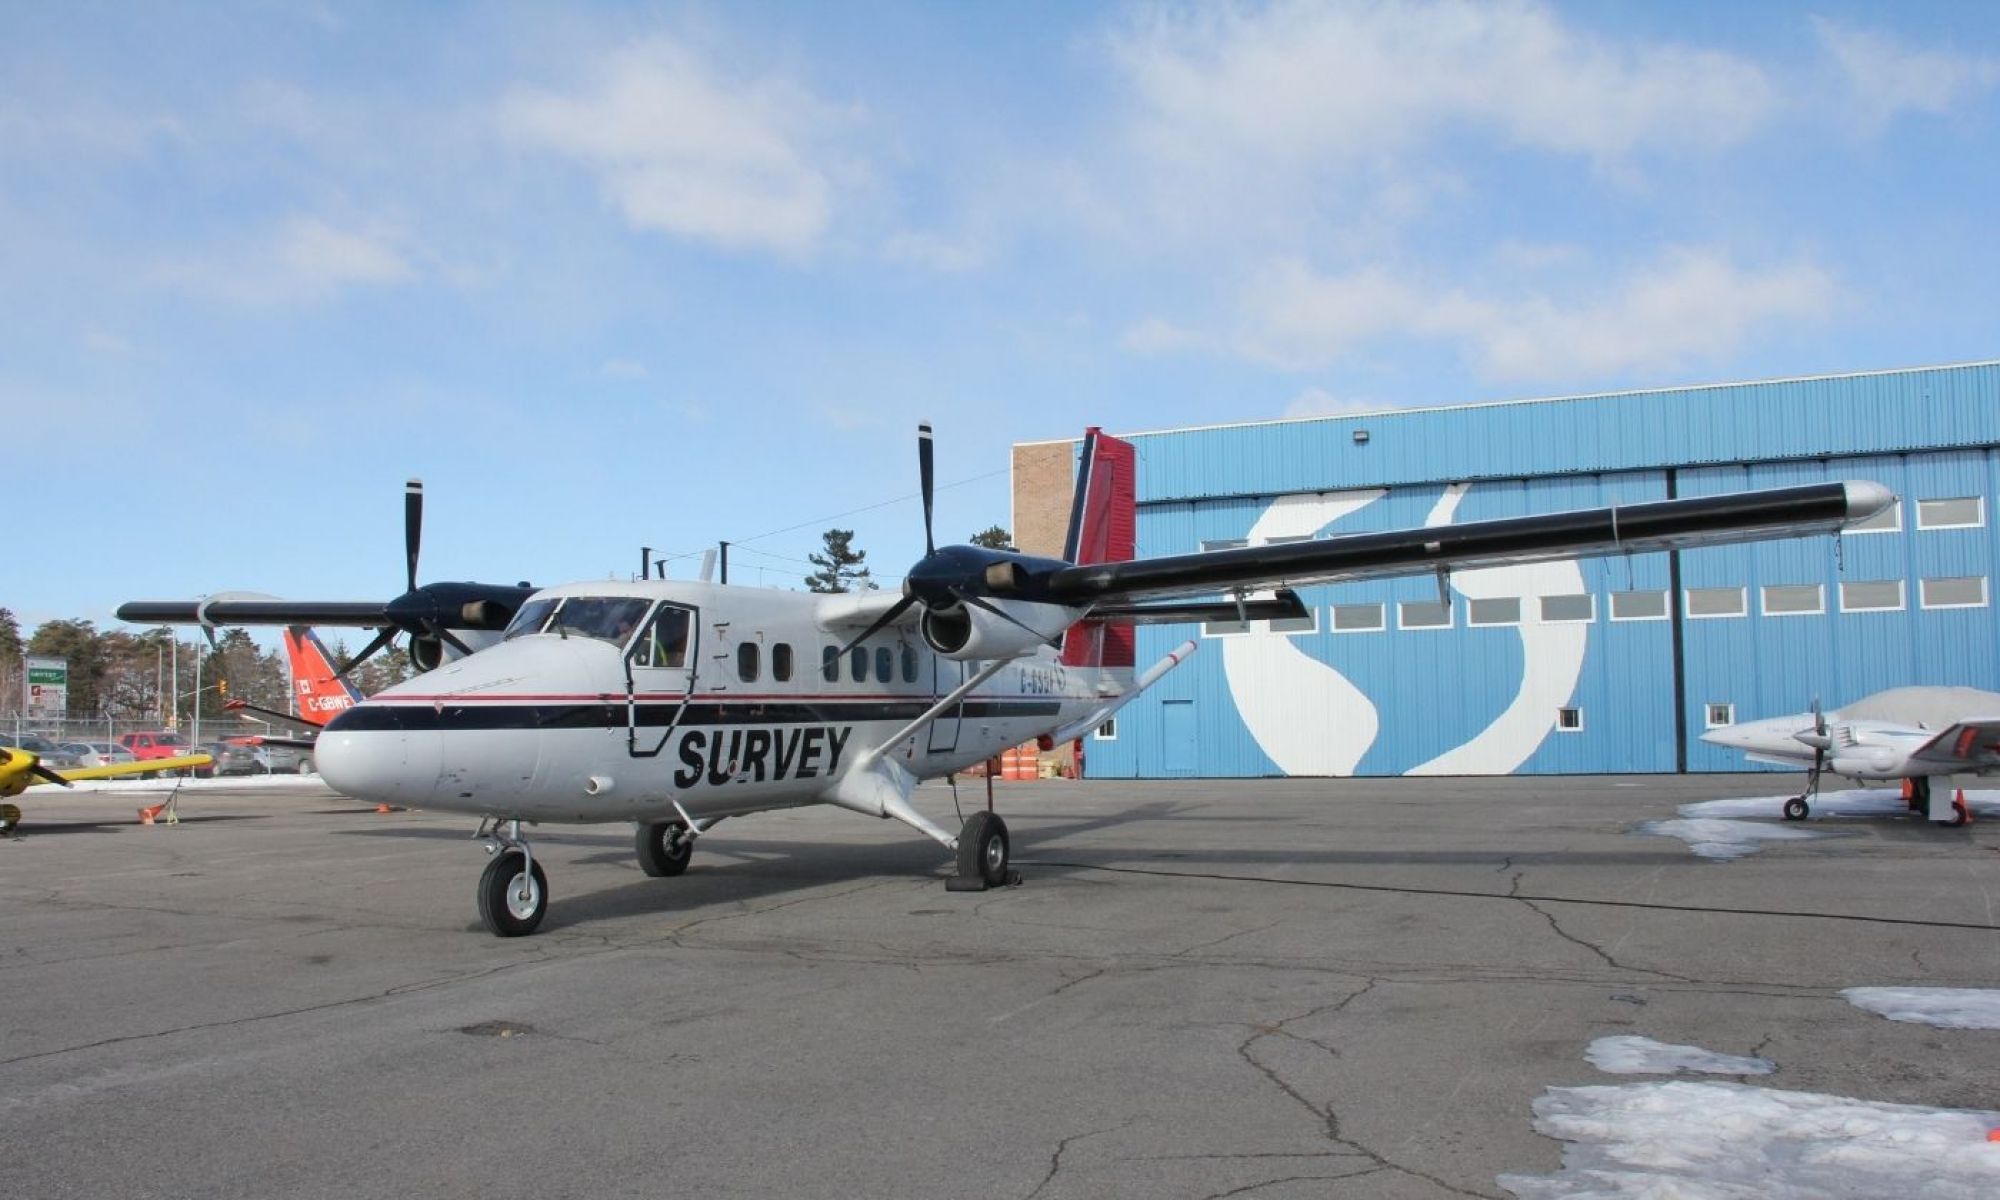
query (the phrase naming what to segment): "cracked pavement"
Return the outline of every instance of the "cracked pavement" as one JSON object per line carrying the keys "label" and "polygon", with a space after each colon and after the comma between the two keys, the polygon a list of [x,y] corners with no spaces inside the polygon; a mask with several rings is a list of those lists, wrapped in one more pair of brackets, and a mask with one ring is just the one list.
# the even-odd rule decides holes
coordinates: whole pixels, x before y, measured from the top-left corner
{"label": "cracked pavement", "polygon": [[[1495,1175],[1556,1170],[1560,1147],[1532,1131],[1530,1104],[1548,1086],[1617,1082],[1583,1060],[1591,1039],[1621,1032],[1776,1061],[1769,1086],[1937,1106],[1995,1107],[2000,1035],[1887,1022],[1843,1001],[1843,986],[2000,987],[2000,934],[1990,926],[2000,823],[1950,831],[1896,818],[1825,822],[1853,836],[1782,844],[1735,863],[1696,860],[1679,841],[1629,832],[1693,799],[1772,792],[1771,777],[1053,783],[1000,787],[1026,886],[974,895],[945,893],[943,856],[899,824],[808,810],[729,821],[703,840],[685,877],[644,878],[625,825],[532,830],[554,901],[540,936],[502,942],[476,927],[472,889],[484,860],[465,821],[416,813],[375,814],[322,791],[187,795],[179,827],[139,827],[122,796],[36,797],[21,839],[0,842],[0,1195],[14,1196],[801,1196],[1502,1197]],[[950,824],[950,792],[931,785],[917,803]]]}

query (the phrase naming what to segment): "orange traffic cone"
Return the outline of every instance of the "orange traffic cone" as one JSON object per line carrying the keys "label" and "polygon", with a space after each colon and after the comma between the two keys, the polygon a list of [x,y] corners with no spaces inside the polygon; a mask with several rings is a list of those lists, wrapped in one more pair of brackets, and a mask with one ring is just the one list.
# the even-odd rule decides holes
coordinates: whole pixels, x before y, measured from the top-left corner
{"label": "orange traffic cone", "polygon": [[1973,814],[1966,799],[1964,789],[1960,788],[1955,791],[1953,807],[1957,815],[1957,824],[1970,824],[1974,821]]}
{"label": "orange traffic cone", "polygon": [[166,807],[166,803],[144,807],[138,810],[140,822],[145,825],[154,825],[158,816]]}
{"label": "orange traffic cone", "polygon": [[385,803],[379,803],[375,808],[375,812],[379,814],[386,814],[396,811],[393,807]]}

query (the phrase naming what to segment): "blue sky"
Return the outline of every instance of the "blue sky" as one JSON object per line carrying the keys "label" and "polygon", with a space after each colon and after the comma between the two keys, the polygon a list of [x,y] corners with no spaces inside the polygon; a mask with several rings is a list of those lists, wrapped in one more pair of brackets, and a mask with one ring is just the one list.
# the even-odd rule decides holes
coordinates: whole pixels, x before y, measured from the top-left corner
{"label": "blue sky", "polygon": [[736,580],[797,587],[824,527],[845,526],[891,582],[922,549],[912,430],[936,422],[943,541],[1009,520],[1007,449],[1016,441],[1298,415],[1995,358],[2000,6],[1819,4],[682,5],[81,3],[0,8],[0,409],[17,447],[10,528],[18,556],[0,595],[28,627],[55,616],[111,621],[118,602],[242,588],[295,597],[374,600],[401,590],[401,481],[427,481],[423,578],[553,582],[631,573],[641,544],[688,555],[729,538]]}

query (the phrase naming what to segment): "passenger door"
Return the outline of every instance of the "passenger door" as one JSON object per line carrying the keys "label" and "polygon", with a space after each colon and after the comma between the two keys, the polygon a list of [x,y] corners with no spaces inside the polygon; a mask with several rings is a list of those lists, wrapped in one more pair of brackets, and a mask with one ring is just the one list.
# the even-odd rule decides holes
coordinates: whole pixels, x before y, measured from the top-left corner
{"label": "passenger door", "polygon": [[628,729],[628,751],[635,757],[657,757],[678,724],[697,682],[699,622],[697,609],[671,603],[661,603],[626,654]]}

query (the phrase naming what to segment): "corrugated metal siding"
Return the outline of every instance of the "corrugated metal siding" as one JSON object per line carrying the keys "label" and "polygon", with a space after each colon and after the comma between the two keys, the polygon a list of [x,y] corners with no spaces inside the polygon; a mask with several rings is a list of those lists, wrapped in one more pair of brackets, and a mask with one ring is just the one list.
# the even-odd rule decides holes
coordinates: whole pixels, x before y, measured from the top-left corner
{"label": "corrugated metal siding", "polygon": [[[1733,385],[1126,435],[1138,447],[1141,504],[1240,495],[1262,495],[1463,480],[1643,470],[1659,467],[1833,456],[2000,444],[2000,363],[1875,374]],[[1352,436],[1365,428],[1370,439],[1358,446]]]}
{"label": "corrugated metal siding", "polygon": [[[1683,588],[1741,587],[1745,616],[1683,620],[1688,766],[1693,770],[1745,770],[1742,756],[1700,743],[1707,703],[1731,703],[1740,721],[1805,710],[1816,696],[1831,708],[1888,687],[1917,683],[2000,689],[2000,610],[1992,601],[2000,564],[2000,451],[1988,446],[1807,459],[1679,467],[1672,472],[1678,495],[1695,495],[1836,479],[1876,479],[1904,498],[1899,531],[1701,549],[1682,554]],[[1396,629],[1395,602],[1436,597],[1430,579],[1403,579],[1308,589],[1303,597],[1317,614],[1318,631],[1287,639],[1300,653],[1341,673],[1379,710],[1380,731],[1355,770],[1360,774],[1400,774],[1461,744],[1491,723],[1524,684],[1523,642],[1512,628],[1466,628],[1464,597],[1454,597],[1454,629],[1446,631]],[[1668,555],[1579,563],[1597,611],[1570,703],[1583,712],[1583,730],[1546,734],[1519,773],[1672,771],[1676,764],[1672,623],[1611,621],[1611,592],[1668,589]],[[1088,773],[1104,778],[1165,774],[1161,700],[1192,701],[1194,774],[1256,777],[1280,772],[1239,713],[1224,666],[1226,638],[1203,638],[1201,653],[1120,715],[1118,739],[1088,744]],[[1670,472],[1657,470],[1492,480],[1472,486],[1458,508],[1459,521],[1661,498]],[[1145,505],[1139,523],[1139,553],[1147,556],[1196,550],[1202,541],[1245,537],[1274,494]],[[1338,524],[1341,532],[1421,525],[1445,490],[1442,482],[1399,486]],[[1989,604],[1967,609],[1923,609],[1921,579],[1967,576],[1987,579]],[[1919,530],[1917,500],[1983,496],[1983,521],[1977,528]],[[1840,612],[1842,581],[1902,579],[1905,607],[1889,612]],[[1354,717],[1308,687],[1286,695],[1289,717],[1308,731],[1335,730]],[[1824,611],[1808,615],[1764,615],[1764,585],[1819,584]],[[1366,634],[1331,633],[1328,604],[1372,602],[1388,605],[1386,630]],[[1190,633],[1184,626],[1140,630],[1139,663],[1148,665]],[[2000,413],[2000,380],[1988,372],[1984,408]],[[1921,441],[1936,431],[1915,420],[1899,431],[1904,441]]]}

